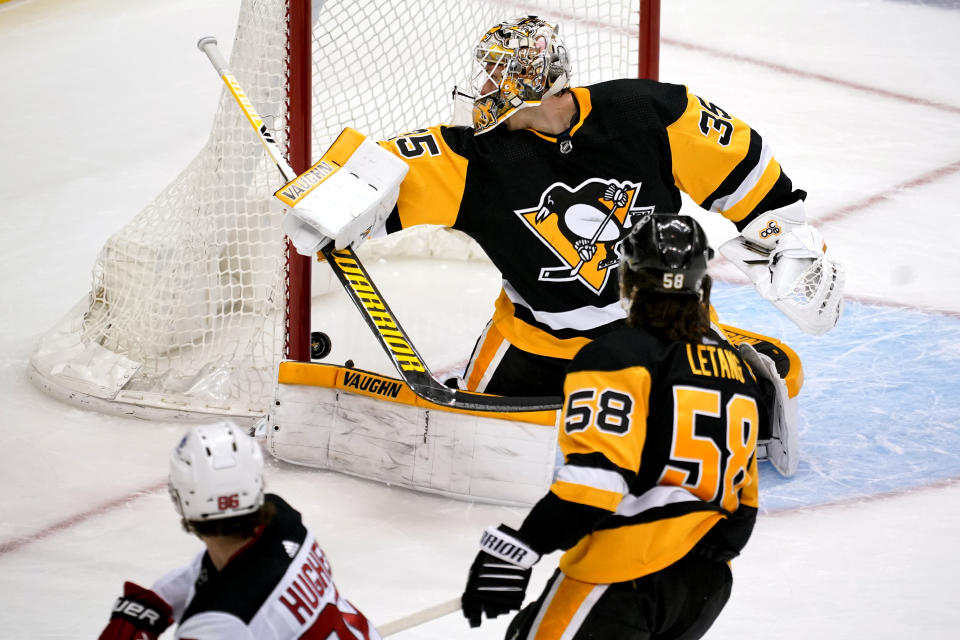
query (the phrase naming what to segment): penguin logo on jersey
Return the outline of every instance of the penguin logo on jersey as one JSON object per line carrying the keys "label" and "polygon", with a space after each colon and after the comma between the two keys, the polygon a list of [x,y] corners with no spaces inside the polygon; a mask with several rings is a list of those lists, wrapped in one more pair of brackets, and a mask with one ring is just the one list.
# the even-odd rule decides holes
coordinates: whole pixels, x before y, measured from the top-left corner
{"label": "penguin logo on jersey", "polygon": [[548,282],[565,282],[578,280],[598,294],[604,288],[611,270],[619,261],[617,247],[637,221],[654,211],[654,206],[637,206],[636,201],[641,183],[593,178],[572,189],[563,183],[554,183],[543,192],[537,207],[515,211],[532,231],[550,248],[563,264],[542,267],[538,280]]}

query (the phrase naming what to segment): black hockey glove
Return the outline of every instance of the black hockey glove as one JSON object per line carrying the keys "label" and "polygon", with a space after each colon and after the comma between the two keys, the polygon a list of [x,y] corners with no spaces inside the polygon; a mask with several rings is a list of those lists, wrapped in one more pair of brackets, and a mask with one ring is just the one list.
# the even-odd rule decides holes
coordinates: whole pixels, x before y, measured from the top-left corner
{"label": "black hockey glove", "polygon": [[108,624],[99,637],[99,640],[156,640],[173,621],[171,606],[154,592],[128,581],[124,585],[124,595],[118,598],[115,604]]}
{"label": "black hockey glove", "polygon": [[521,608],[532,571],[532,566],[541,558],[515,531],[503,524],[497,528],[489,527],[483,532],[480,543],[481,550],[471,566],[466,587],[461,599],[462,610],[471,627],[480,626],[483,612],[489,619]]}

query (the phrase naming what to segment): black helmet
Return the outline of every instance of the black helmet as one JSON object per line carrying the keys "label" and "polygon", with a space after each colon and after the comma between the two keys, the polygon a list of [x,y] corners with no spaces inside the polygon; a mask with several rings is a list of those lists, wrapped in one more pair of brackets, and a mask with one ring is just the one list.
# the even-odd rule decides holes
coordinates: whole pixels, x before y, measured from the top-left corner
{"label": "black helmet", "polygon": [[707,264],[714,254],[713,249],[708,246],[706,235],[700,225],[691,216],[658,213],[648,215],[635,225],[631,232],[621,243],[621,269],[648,273],[656,283],[649,289],[664,293],[701,295],[703,278],[707,270]]}

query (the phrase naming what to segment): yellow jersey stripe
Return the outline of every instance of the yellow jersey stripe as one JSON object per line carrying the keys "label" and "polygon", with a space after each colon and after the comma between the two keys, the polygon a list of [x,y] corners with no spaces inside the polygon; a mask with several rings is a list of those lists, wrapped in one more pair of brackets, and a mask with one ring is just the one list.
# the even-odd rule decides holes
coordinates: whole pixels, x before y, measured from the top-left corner
{"label": "yellow jersey stripe", "polygon": [[564,339],[558,338],[515,317],[514,304],[502,289],[500,294],[495,303],[495,310],[493,321],[500,333],[513,345],[522,350],[541,355],[565,359],[572,359],[581,348],[590,342],[590,339],[583,337]]}
{"label": "yellow jersey stripe", "polygon": [[748,467],[748,474],[751,481],[741,490],[740,497],[740,506],[751,507],[757,509],[759,508],[759,475],[757,467],[757,458],[754,454]]}
{"label": "yellow jersey stripe", "polygon": [[688,102],[684,113],[666,128],[671,150],[674,180],[678,187],[688,194],[698,203],[704,202],[720,185],[723,181],[738,165],[748,153],[750,141],[750,127],[739,119],[718,117],[701,103],[697,96],[688,91]]}
{"label": "yellow jersey stripe", "polygon": [[498,354],[502,351],[505,340],[495,325],[490,324],[485,331],[476,356],[472,360],[465,381],[468,390],[478,390],[493,362],[499,362]]}
{"label": "yellow jersey stripe", "polygon": [[739,222],[751,213],[766,194],[770,191],[781,175],[781,168],[778,162],[771,158],[764,171],[750,191],[741,199],[728,209],[719,211],[723,216],[734,222]]}
{"label": "yellow jersey stripe", "polygon": [[696,544],[723,516],[716,511],[697,511],[673,518],[622,526],[618,528],[595,531],[584,538],[562,556],[558,565],[564,573],[576,579],[598,583],[610,583],[626,581],[658,571],[674,563],[688,553]]}
{"label": "yellow jersey stripe", "polygon": [[572,136],[579,130],[590,113],[592,109],[592,104],[589,90],[581,87],[574,87],[570,89],[574,95],[578,103],[579,109],[579,118],[577,123],[571,128],[570,135]]}
{"label": "yellow jersey stripe", "polygon": [[[465,187],[468,161],[452,150],[441,135],[441,126],[434,126],[422,132],[407,133],[379,144],[407,162],[410,169],[403,182],[397,205],[401,226],[405,228],[420,224],[433,224],[453,226],[457,218]],[[407,153],[402,152],[398,143],[402,139]],[[419,154],[411,157],[411,147]],[[431,148],[440,151],[436,155],[432,153]]]}
{"label": "yellow jersey stripe", "polygon": [[549,489],[558,497],[566,501],[595,507],[613,512],[623,497],[623,494],[613,491],[598,489],[593,487],[556,480]]}
{"label": "yellow jersey stripe", "polygon": [[[577,123],[571,127],[569,134],[571,137],[581,128],[592,109],[592,104],[589,90],[582,87],[574,87],[570,89],[574,95],[578,104],[579,110],[579,115]],[[540,132],[534,129],[526,129],[542,139],[551,142],[557,142],[558,137]]]}
{"label": "yellow jersey stripe", "polygon": [[565,637],[565,632],[576,624],[576,620],[585,617],[589,610],[608,585],[598,585],[576,580],[560,575],[557,579],[540,610],[531,630],[528,640],[559,640]]}

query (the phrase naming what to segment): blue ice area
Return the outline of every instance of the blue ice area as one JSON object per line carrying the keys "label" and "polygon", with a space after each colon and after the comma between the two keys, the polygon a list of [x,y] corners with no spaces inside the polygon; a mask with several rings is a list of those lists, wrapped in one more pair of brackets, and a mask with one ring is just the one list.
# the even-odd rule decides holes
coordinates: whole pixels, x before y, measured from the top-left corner
{"label": "blue ice area", "polygon": [[905,308],[897,308],[847,301],[840,323],[825,336],[806,336],[749,286],[714,283],[712,299],[723,323],[781,339],[797,353],[803,362],[805,381],[800,397],[800,437],[801,457],[797,473],[791,478],[782,478],[766,463],[761,464],[761,510],[768,512],[865,498],[887,493],[895,493],[960,477],[960,318]]}

